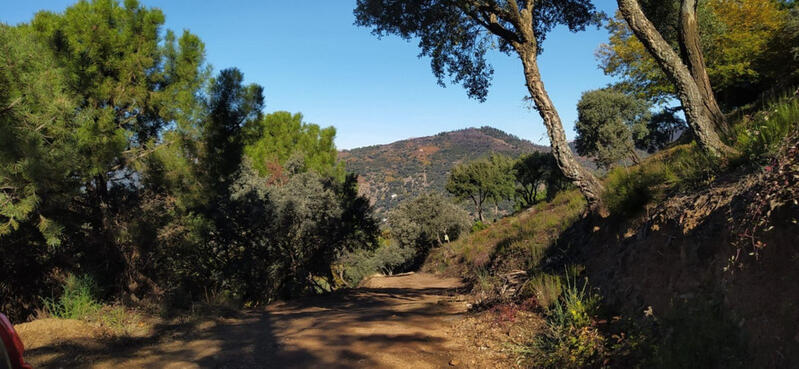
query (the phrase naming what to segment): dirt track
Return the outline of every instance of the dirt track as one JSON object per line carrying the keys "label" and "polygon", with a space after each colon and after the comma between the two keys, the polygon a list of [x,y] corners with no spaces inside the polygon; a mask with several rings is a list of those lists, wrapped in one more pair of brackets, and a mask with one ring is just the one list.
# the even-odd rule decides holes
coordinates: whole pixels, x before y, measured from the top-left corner
{"label": "dirt track", "polygon": [[[476,359],[451,332],[452,323],[462,318],[466,308],[455,290],[462,285],[458,279],[445,279],[426,274],[412,274],[404,276],[377,278],[368,281],[363,288],[285,303],[274,304],[263,310],[249,310],[229,319],[219,318],[186,325],[160,325],[155,327],[151,335],[122,342],[72,338],[39,346],[27,344],[27,357],[38,368],[290,368],[442,368],[451,366],[481,368],[486,366]],[[36,331],[24,328],[19,331],[24,341],[35,342]]]}

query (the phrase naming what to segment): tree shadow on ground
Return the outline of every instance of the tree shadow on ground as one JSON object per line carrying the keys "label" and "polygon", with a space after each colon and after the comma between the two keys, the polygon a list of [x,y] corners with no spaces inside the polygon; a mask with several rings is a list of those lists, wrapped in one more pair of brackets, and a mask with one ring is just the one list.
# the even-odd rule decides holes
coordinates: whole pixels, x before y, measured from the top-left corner
{"label": "tree shadow on ground", "polygon": [[156,325],[148,337],[116,339],[72,340],[26,351],[38,368],[173,368],[403,368],[410,364],[397,359],[418,360],[434,365],[446,365],[450,358],[445,340],[440,334],[431,332],[431,327],[443,318],[461,314],[440,301],[458,293],[455,289],[441,288],[364,288],[276,303],[263,310],[248,310],[228,318],[211,317],[195,319],[184,323],[164,323]]}

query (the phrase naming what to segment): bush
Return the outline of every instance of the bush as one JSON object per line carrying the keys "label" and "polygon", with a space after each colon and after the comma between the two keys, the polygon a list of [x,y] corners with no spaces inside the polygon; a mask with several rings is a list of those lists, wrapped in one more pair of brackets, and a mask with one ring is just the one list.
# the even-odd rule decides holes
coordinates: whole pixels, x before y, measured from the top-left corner
{"label": "bush", "polygon": [[560,299],[549,312],[547,316],[547,323],[542,333],[537,335],[527,344],[515,347],[514,351],[520,355],[520,361],[529,361],[539,368],[570,369],[601,368],[605,366],[609,351],[606,340],[596,328],[595,317],[598,312],[600,299],[598,295],[589,290],[587,280],[582,287],[577,286],[576,278],[573,285],[567,277],[567,284]]}
{"label": "bush", "polygon": [[87,319],[99,311],[101,306],[94,298],[97,288],[95,283],[92,278],[86,275],[78,277],[70,274],[65,281],[63,288],[63,293],[58,300],[50,299],[43,299],[45,311],[49,316],[65,319]]}
{"label": "bush", "polygon": [[470,218],[467,212],[453,203],[448,198],[436,193],[422,194],[414,199],[400,203],[398,207],[391,212],[388,217],[388,222],[391,238],[404,247],[410,247],[416,250],[413,267],[419,266],[426,258],[432,247],[443,244],[446,240],[455,241],[463,234],[467,233],[471,224]]}
{"label": "bush", "polygon": [[563,289],[560,277],[544,273],[541,273],[536,275],[526,283],[526,288],[529,293],[535,297],[541,307],[547,309],[557,302],[561,294]]}
{"label": "bush", "polygon": [[484,223],[484,222],[478,220],[472,225],[471,230],[472,233],[481,231],[482,230],[486,229],[490,226],[489,225]]}
{"label": "bush", "polygon": [[607,189],[603,195],[603,202],[611,213],[626,216],[632,216],[637,214],[648,204],[662,195],[666,184],[675,180],[673,173],[660,161],[651,161],[648,165],[631,168],[617,168],[608,173],[605,185]]}
{"label": "bush", "polygon": [[689,145],[679,146],[665,153],[662,160],[667,167],[678,190],[688,190],[695,189],[712,181],[717,173],[722,169],[721,162],[717,159],[708,156],[699,149],[697,145],[694,143]]}
{"label": "bush", "polygon": [[769,108],[755,114],[748,123],[741,124],[737,131],[737,147],[744,155],[743,159],[757,161],[766,156],[772,155],[784,141],[785,137],[799,129],[799,99],[793,97],[774,102]]}
{"label": "bush", "polygon": [[404,247],[395,242],[385,240],[381,240],[380,245],[377,249],[373,251],[361,249],[346,253],[340,258],[337,266],[341,271],[341,277],[345,283],[350,286],[356,286],[365,278],[377,273],[388,275],[392,274],[400,270],[414,258],[415,254],[415,250],[410,247]]}

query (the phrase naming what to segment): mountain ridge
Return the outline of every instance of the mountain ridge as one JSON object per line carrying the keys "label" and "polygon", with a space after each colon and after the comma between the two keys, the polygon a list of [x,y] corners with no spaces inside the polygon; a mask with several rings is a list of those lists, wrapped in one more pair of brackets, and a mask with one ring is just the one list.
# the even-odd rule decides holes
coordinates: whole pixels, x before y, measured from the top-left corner
{"label": "mountain ridge", "polygon": [[[494,153],[499,153],[515,157],[533,152],[550,152],[549,146],[539,145],[492,127],[484,126],[478,128],[472,127],[451,131],[441,132],[435,135],[409,138],[382,145],[374,145],[339,151],[339,160],[344,163],[348,171],[359,175],[359,191],[371,200],[378,215],[383,216],[401,201],[415,197],[422,193],[433,191],[447,193],[444,188],[450,169],[456,164],[475,159]],[[588,160],[581,159],[584,165]]]}

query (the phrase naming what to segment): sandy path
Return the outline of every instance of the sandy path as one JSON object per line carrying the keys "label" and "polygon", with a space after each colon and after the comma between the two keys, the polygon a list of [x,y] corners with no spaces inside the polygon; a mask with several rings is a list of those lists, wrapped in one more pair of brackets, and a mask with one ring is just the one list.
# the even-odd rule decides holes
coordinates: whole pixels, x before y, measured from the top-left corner
{"label": "sandy path", "polygon": [[[460,281],[420,273],[408,275],[373,279],[362,288],[333,294],[274,304],[263,310],[246,311],[235,318],[209,320],[186,326],[156,326],[152,336],[123,342],[106,343],[89,340],[71,339],[38,347],[28,346],[28,359],[39,368],[286,368],[418,368],[423,369],[449,367],[452,360],[461,367],[471,366],[461,363],[466,355],[462,343],[451,335],[452,323],[461,318],[466,308],[455,290],[462,285]],[[22,331],[23,340],[35,333]]]}

